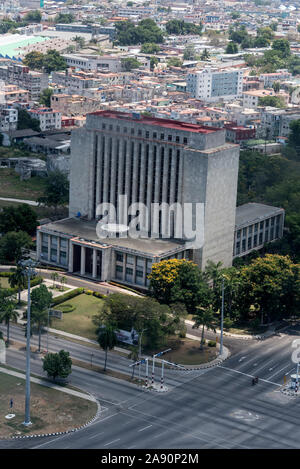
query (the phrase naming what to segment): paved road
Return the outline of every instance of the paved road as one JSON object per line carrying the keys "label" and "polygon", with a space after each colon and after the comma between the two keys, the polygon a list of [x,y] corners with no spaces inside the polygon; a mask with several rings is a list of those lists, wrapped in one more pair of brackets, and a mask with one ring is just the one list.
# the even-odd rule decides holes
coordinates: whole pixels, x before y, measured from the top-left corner
{"label": "paved road", "polygon": [[[299,331],[291,330],[279,336],[267,339],[262,342],[245,342],[243,350],[235,354],[222,365],[202,372],[193,372],[169,392],[160,394],[139,390],[126,383],[103,378],[86,370],[74,370],[74,383],[72,375],[72,384],[78,383],[83,389],[100,393],[105,407],[101,416],[93,425],[73,434],[57,437],[27,441],[1,442],[0,447],[65,448],[119,448],[123,449],[144,448],[217,448],[300,448],[300,398],[291,399],[279,392],[285,374],[295,371],[295,364],[291,363],[292,343],[295,338],[299,338]],[[251,377],[256,375],[261,379],[256,386],[251,386]],[[17,356],[11,360],[20,360]]]}

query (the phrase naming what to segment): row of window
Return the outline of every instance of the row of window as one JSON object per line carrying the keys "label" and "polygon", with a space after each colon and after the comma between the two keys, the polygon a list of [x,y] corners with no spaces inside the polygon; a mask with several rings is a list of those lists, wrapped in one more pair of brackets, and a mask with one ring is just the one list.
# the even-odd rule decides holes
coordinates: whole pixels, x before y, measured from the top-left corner
{"label": "row of window", "polygon": [[253,236],[249,236],[248,239],[242,239],[242,241],[238,240],[235,247],[235,256],[245,252],[262,245],[264,243],[270,242],[275,239],[279,238],[279,225],[275,226],[277,227],[272,227],[264,232],[263,231]]}
{"label": "row of window", "polygon": [[[185,137],[181,138],[181,137],[177,135],[174,140],[174,136],[170,134],[166,135],[163,133],[158,134],[157,132],[152,132],[152,138],[155,139],[166,140],[172,142],[187,144],[189,140]],[[138,129],[136,133],[135,128],[130,128],[130,134],[140,136],[146,138],[150,138],[150,131],[143,131],[142,129]],[[106,125],[108,124],[103,123],[102,126],[102,130],[105,130],[106,128],[110,131],[116,130],[114,131],[119,132],[122,130],[118,124],[114,129],[112,124]],[[123,127],[122,131],[124,132],[122,133],[129,133],[127,127]]]}
{"label": "row of window", "polygon": [[246,237],[247,235],[247,228],[248,230],[248,235],[258,232],[258,228],[261,232],[261,230],[268,229],[270,225],[272,228],[274,225],[279,226],[280,222],[281,215],[277,215],[275,218],[275,216],[250,226],[237,231],[236,239],[240,239],[242,237]]}

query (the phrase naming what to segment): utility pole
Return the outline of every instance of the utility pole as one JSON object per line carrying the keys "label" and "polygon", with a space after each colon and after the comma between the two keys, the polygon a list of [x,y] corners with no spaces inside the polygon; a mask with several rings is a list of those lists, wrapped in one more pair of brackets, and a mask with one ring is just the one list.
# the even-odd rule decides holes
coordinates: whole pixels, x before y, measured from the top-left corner
{"label": "utility pole", "polygon": [[222,355],[223,349],[223,331],[224,313],[224,277],[222,277],[222,297],[221,314],[221,328],[220,345],[220,355]]}
{"label": "utility pole", "polygon": [[[142,357],[141,358],[142,350],[142,338],[143,332],[147,330],[148,329],[143,329],[139,335],[139,361],[141,361]],[[139,383],[141,380],[141,363],[139,366]]]}
{"label": "utility pole", "polygon": [[32,259],[28,259],[20,262],[21,267],[22,267],[24,272],[27,276],[28,282],[28,290],[27,313],[27,329],[26,338],[26,385],[25,408],[25,421],[22,423],[26,426],[31,425],[30,416],[30,351],[31,315],[30,317],[31,311],[31,306],[30,285],[31,277],[37,274],[34,269],[36,263]]}

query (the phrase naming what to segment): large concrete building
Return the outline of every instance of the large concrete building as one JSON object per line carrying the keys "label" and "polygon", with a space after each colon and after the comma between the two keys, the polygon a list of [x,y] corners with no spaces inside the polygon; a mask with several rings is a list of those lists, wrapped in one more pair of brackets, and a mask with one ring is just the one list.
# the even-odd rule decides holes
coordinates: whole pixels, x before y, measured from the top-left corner
{"label": "large concrete building", "polygon": [[204,100],[202,101],[209,102],[218,101],[221,99],[231,100],[242,96],[243,90],[243,75],[244,71],[241,69],[225,69],[223,70],[209,67],[199,71],[195,71],[188,74],[187,79],[187,90],[194,98]]}
{"label": "large concrete building", "polygon": [[[88,115],[85,128],[73,130],[71,146],[70,203],[68,219],[41,226],[38,231],[37,242],[38,260],[65,267],[71,272],[101,280],[113,280],[146,288],[148,284],[147,275],[151,270],[152,263],[173,257],[191,259],[203,269],[209,259],[215,262],[221,261],[224,266],[230,266],[232,261],[236,208],[237,179],[238,175],[239,146],[225,141],[225,129],[211,128],[172,120],[152,118],[135,113],[124,113],[113,111],[98,111]],[[127,218],[127,209],[135,203],[142,203],[148,209],[152,210],[141,218],[138,237],[118,235],[99,240],[96,230],[99,215],[98,208],[100,203],[111,203],[117,210],[116,224],[131,226],[130,213]],[[201,245],[191,243],[185,231],[180,230],[187,219],[185,212],[180,226],[180,217],[153,210],[153,203],[162,207],[163,203],[169,206],[176,204],[185,210],[185,204],[193,205],[192,221],[194,231],[202,233],[204,241]],[[196,206],[200,207],[199,211],[204,217],[196,218]],[[120,197],[124,195],[128,198],[125,202]]]}

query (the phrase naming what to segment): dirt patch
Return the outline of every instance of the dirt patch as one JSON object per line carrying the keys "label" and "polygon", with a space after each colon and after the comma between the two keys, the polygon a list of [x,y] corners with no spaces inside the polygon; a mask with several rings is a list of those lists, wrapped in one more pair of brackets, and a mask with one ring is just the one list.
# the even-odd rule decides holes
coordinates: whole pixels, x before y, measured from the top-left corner
{"label": "dirt patch", "polygon": [[[61,432],[83,425],[93,418],[97,411],[97,406],[95,402],[76,397],[65,393],[33,383],[31,383],[31,419],[32,425],[28,427],[24,427],[23,423],[25,414],[25,380],[1,372],[0,377],[0,438],[25,435]],[[11,420],[6,420],[5,416],[10,413],[14,413],[15,417]],[[10,410],[10,399],[13,399],[13,408]]]}

